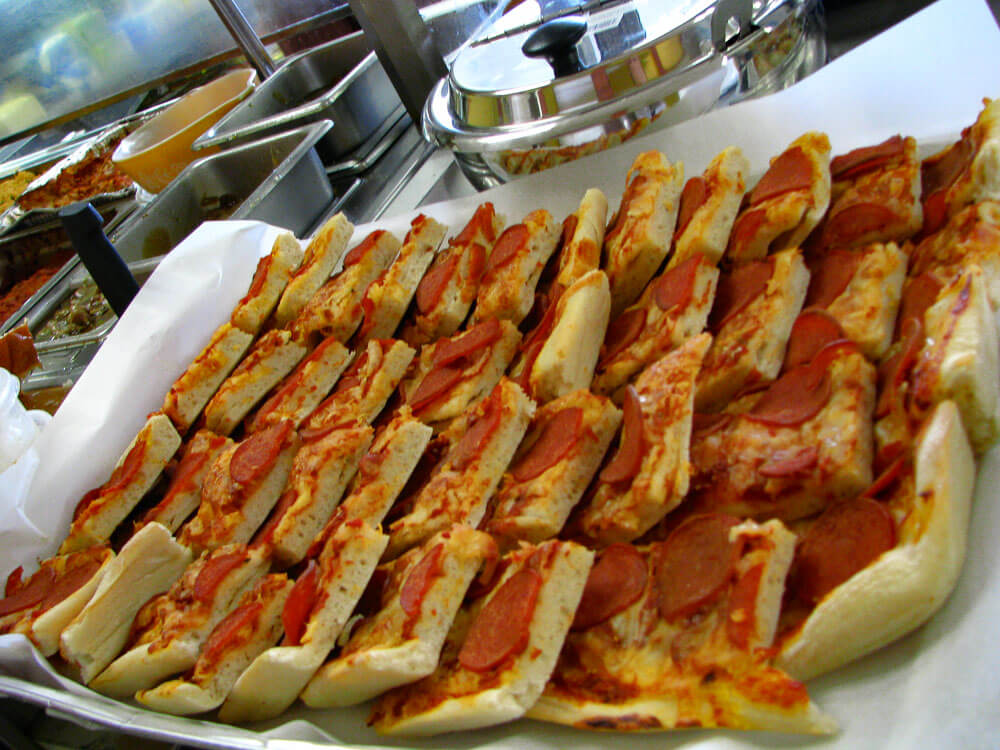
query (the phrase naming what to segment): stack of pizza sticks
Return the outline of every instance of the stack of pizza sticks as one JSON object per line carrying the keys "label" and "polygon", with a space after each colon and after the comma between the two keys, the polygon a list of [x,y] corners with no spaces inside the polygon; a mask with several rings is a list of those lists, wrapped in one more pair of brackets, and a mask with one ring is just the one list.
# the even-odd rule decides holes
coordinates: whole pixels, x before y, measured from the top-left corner
{"label": "stack of pizza sticks", "polygon": [[14,570],[0,604],[0,632],[22,633],[95,690],[166,712],[245,722],[277,717],[298,699],[315,708],[343,707],[374,699],[370,722],[380,733],[429,734],[493,725],[523,716],[592,729],[651,730],[701,726],[820,733],[835,731],[835,722],[812,703],[801,680],[830,671],[899,637],[926,621],[948,596],[961,568],[976,463],[998,435],[998,337],[993,313],[1000,305],[1000,105],[989,102],[956,144],[921,162],[914,139],[900,136],[832,158],[827,136],[810,131],[788,145],[753,186],[741,150],[727,147],[696,177],[658,152],[641,153],[629,171],[621,204],[609,222],[605,194],[592,188],[562,225],[541,209],[508,226],[487,202],[439,249],[449,230],[431,217],[418,216],[403,240],[378,230],[352,244],[353,227],[338,215],[305,247],[286,233],[260,262],[246,296],[173,386],[103,485],[81,499],[61,549],[26,580]]}

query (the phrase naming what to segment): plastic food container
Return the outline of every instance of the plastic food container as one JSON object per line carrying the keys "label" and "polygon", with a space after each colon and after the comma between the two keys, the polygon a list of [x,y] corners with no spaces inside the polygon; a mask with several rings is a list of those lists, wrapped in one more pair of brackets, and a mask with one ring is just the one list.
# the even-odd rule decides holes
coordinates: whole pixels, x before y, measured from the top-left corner
{"label": "plastic food container", "polygon": [[28,412],[18,399],[20,387],[18,378],[5,369],[0,368],[0,477],[24,454],[34,441],[41,429],[52,418],[46,412],[34,410]]}
{"label": "plastic food container", "polygon": [[203,151],[195,153],[191,147],[193,142],[253,91],[258,75],[251,69],[241,68],[191,91],[124,139],[113,154],[112,161],[149,193],[158,193],[191,162],[207,154]]}

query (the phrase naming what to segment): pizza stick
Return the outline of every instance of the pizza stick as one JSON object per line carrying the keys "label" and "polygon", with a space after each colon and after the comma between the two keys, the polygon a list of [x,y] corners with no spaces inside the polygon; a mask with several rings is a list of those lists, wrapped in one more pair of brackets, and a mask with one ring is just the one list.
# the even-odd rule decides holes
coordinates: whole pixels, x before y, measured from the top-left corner
{"label": "pizza stick", "polygon": [[592,385],[594,391],[621,401],[624,389],[642,370],[704,329],[715,297],[719,271],[704,255],[696,254],[681,263],[672,266],[651,281],[637,302],[629,307],[608,325]]}
{"label": "pizza stick", "polygon": [[385,693],[376,703],[369,722],[380,733],[394,735],[428,735],[495,725],[522,717],[541,694],[551,674],[581,597],[594,553],[574,543],[551,540],[536,546],[527,545],[504,556],[500,561],[501,571],[491,589],[460,610],[445,641],[437,668],[428,677]]}
{"label": "pizza stick", "polygon": [[116,528],[128,515],[152,486],[181,445],[181,439],[168,417],[160,413],[153,413],[121,457],[107,482],[86,494],[77,505],[69,532],[59,549],[64,554],[108,541]]}
{"label": "pizza stick", "polygon": [[920,201],[921,189],[920,163],[915,138],[896,135],[877,145],[854,150],[831,159],[832,198],[826,215],[809,240],[810,250],[821,252],[826,249],[858,247],[876,242],[902,242],[916,234],[922,227],[923,213]]}
{"label": "pizza stick", "polygon": [[826,673],[900,638],[923,624],[943,605],[956,584],[966,552],[966,542],[975,475],[975,461],[956,404],[946,400],[935,407],[918,433],[911,455],[901,455],[862,497],[832,507],[805,530],[792,572],[797,578],[796,597],[809,603],[806,613],[790,620],[779,642],[776,664],[798,679],[809,679]]}
{"label": "pizza stick", "polygon": [[433,434],[432,428],[413,417],[404,405],[396,416],[377,431],[367,454],[362,458],[350,488],[340,505],[349,519],[359,519],[372,526],[380,525],[384,518],[403,489],[420,460]]}
{"label": "pizza stick", "polygon": [[869,359],[878,360],[888,349],[891,343],[907,267],[907,256],[892,242],[884,244],[876,243],[854,250],[832,250],[825,252],[819,260],[814,262],[810,270],[810,283],[804,306],[824,309],[839,324],[847,338],[857,343]]}
{"label": "pizza stick", "polygon": [[341,342],[347,342],[361,323],[363,315],[361,302],[368,287],[390,264],[400,248],[399,240],[391,234],[380,229],[370,234],[343,257],[343,268],[328,281],[314,294],[288,326],[298,340],[311,346],[328,337],[332,337]]}
{"label": "pizza stick", "polygon": [[454,523],[477,526],[486,513],[487,505],[525,432],[535,409],[534,404],[515,383],[503,377],[486,399],[448,429],[449,451],[429,480],[419,491],[408,514],[394,521],[390,527],[389,557],[395,557]]}
{"label": "pizza stick", "polygon": [[[803,685],[769,664],[768,649],[773,642],[787,574],[795,546],[795,537],[777,521],[759,524],[715,514],[693,516],[677,526],[665,541],[642,547],[615,543],[598,552],[560,658],[542,696],[527,713],[528,717],[587,729],[635,731],[652,731],[696,727],[719,727],[819,734],[834,733],[837,725],[811,701]],[[695,558],[713,563],[693,565]]]}
{"label": "pizza stick", "polygon": [[565,289],[589,272],[600,268],[601,250],[604,240],[608,204],[604,193],[596,188],[590,188],[585,193],[576,211],[568,216],[563,224],[561,245],[558,258],[558,268],[554,283]]}
{"label": "pizza stick", "polygon": [[695,409],[700,412],[717,411],[734,396],[749,386],[756,386],[773,380],[780,371],[789,334],[806,296],[809,280],[809,273],[798,250],[786,250],[760,261],[748,263],[720,276],[709,323],[714,339],[698,378]]}
{"label": "pizza stick", "polygon": [[536,401],[544,403],[590,384],[609,317],[610,301],[607,279],[602,271],[592,270],[583,275],[551,300],[539,324],[525,335],[520,353],[510,368],[510,376]]}
{"label": "pizza stick", "polygon": [[414,348],[452,335],[460,328],[476,298],[482,276],[486,268],[487,259],[503,227],[504,221],[495,211],[492,203],[486,202],[479,206],[468,223],[457,236],[450,239],[446,248],[438,253],[416,288],[413,306],[404,323],[400,337]]}
{"label": "pizza stick", "polygon": [[242,671],[262,652],[274,644],[282,636],[281,613],[294,584],[283,574],[265,575],[248,591],[241,596],[236,607],[212,630],[193,668],[182,678],[171,680],[150,689],[137,691],[135,698],[139,703],[162,712],[178,715],[189,715],[207,712],[221,705]]}
{"label": "pizza stick", "polygon": [[337,656],[319,669],[302,692],[304,704],[314,708],[355,705],[393,688],[425,677],[433,672],[449,629],[470,584],[486,559],[496,555],[496,547],[489,535],[465,526],[454,526],[435,535],[421,546],[380,567],[372,596],[377,596],[376,609],[357,626]]}
{"label": "pizza stick", "polygon": [[500,235],[489,256],[477,295],[473,318],[475,324],[493,319],[506,320],[518,325],[528,314],[533,306],[535,289],[547,261],[555,250],[560,236],[560,228],[547,210],[537,210],[527,215],[521,223],[510,226]]}
{"label": "pizza stick", "polygon": [[284,327],[297,317],[301,310],[331,275],[343,256],[355,227],[346,219],[342,213],[338,213],[326,222],[307,244],[301,264],[293,273],[282,294],[274,314],[276,324],[280,327]]}
{"label": "pizza stick", "polygon": [[348,369],[341,376],[333,392],[310,413],[305,423],[304,434],[315,432],[321,433],[334,426],[349,424],[357,420],[371,423],[377,417],[404,376],[415,354],[414,350],[402,341],[390,339],[369,341],[364,350],[358,353]]}
{"label": "pizza stick", "polygon": [[683,182],[683,165],[670,163],[663,154],[657,151],[640,153],[630,168],[626,180],[626,187],[617,212],[604,238],[604,269],[609,279],[612,300],[611,315],[616,317],[636,300],[667,256],[675,228]]}
{"label": "pizza stick", "polygon": [[259,261],[248,292],[237,304],[231,316],[230,322],[235,327],[254,336],[260,333],[277,304],[291,277],[302,261],[303,253],[298,240],[289,232],[282,232],[276,239],[270,253]]}
{"label": "pizza stick", "polygon": [[769,168],[744,200],[744,205],[732,228],[725,257],[732,265],[739,265],[780,251],[798,248],[818,224],[829,206],[831,190],[829,140],[824,133],[808,132],[793,141],[786,150],[772,160]]}
{"label": "pizza stick", "polygon": [[856,345],[835,331],[825,339],[811,326],[801,330],[803,342],[798,344],[798,331],[790,343],[785,373],[765,390],[744,397],[726,413],[699,417],[691,443],[691,493],[687,502],[702,510],[759,518],[775,517],[789,521],[814,515],[830,505],[854,496],[870,484],[872,477],[872,414],[875,402],[875,371]]}
{"label": "pizza stick", "polygon": [[416,416],[429,424],[442,423],[459,417],[493,389],[514,357],[521,335],[514,324],[506,320],[489,319],[446,339],[441,339],[422,348],[410,374],[399,385],[404,401]]}
{"label": "pizza stick", "polygon": [[420,281],[426,272],[447,229],[443,224],[421,214],[411,222],[411,228],[405,237],[397,258],[367,289],[361,301],[364,318],[355,337],[358,346],[374,339],[383,339],[393,336],[409,306]]}
{"label": "pizza stick", "polygon": [[151,688],[172,676],[192,668],[211,631],[236,604],[237,600],[268,572],[269,557],[265,549],[248,549],[243,543],[221,546],[193,561],[167,592],[151,599],[140,609],[131,628],[130,647],[97,676],[90,685],[95,691],[117,698],[130,698],[138,691]]}
{"label": "pizza stick", "polygon": [[350,361],[351,353],[335,338],[328,338],[318,345],[272,393],[247,422],[247,432],[255,432],[284,419],[291,419],[297,428],[309,417],[335,385]]}
{"label": "pizza stick", "polygon": [[44,656],[52,656],[58,651],[60,634],[89,602],[114,558],[114,553],[106,546],[94,546],[64,555],[60,555],[42,561],[38,569],[26,580],[22,580],[23,567],[19,567],[8,576],[3,597],[0,601],[0,634],[19,633],[27,636]]}
{"label": "pizza stick", "polygon": [[279,644],[261,651],[237,678],[219,711],[219,719],[226,722],[256,721],[277,716],[292,704],[328,655],[362,595],[386,545],[388,537],[359,520],[344,520],[342,514],[324,531],[321,551],[297,578],[281,611],[282,636]]}
{"label": "pizza stick", "polygon": [[254,434],[221,453],[206,475],[202,488],[202,499],[196,515],[183,526],[178,536],[179,543],[198,553],[229,543],[247,543],[278,501],[291,470],[294,455],[298,450],[300,442],[291,422],[286,420]]}
{"label": "pizza stick", "polygon": [[284,493],[263,534],[272,551],[275,563],[281,570],[302,561],[315,538],[330,518],[369,447],[373,436],[372,427],[360,422],[352,425],[343,426],[304,441],[294,457]]}
{"label": "pizza stick", "polygon": [[170,419],[180,434],[186,433],[219,387],[237,365],[252,344],[254,336],[227,322],[215,331],[206,346],[174,383],[165,398],[162,410]]}
{"label": "pizza stick", "polygon": [[716,156],[701,175],[690,178],[685,184],[681,194],[678,214],[673,239],[673,251],[668,261],[667,269],[675,267],[698,255],[703,256],[711,266],[719,263],[724,253],[746,189],[746,176],[749,171],[749,162],[738,147],[729,147]]}
{"label": "pizza stick", "polygon": [[207,472],[222,452],[235,445],[234,441],[225,436],[215,434],[208,430],[198,430],[186,443],[177,466],[172,475],[170,483],[162,499],[142,517],[136,525],[136,531],[148,523],[154,522],[162,524],[172,533],[176,532],[181,526],[197,509],[201,501],[201,488]]}
{"label": "pizza stick", "polygon": [[206,428],[218,434],[229,435],[243,419],[265,395],[296,367],[308,352],[307,348],[294,340],[291,331],[275,329],[262,335],[209,401],[204,410],[204,423]]}
{"label": "pizza stick", "polygon": [[127,642],[134,617],[150,598],[168,589],[192,561],[192,553],[173,539],[166,528],[155,522],[145,526],[127,542],[106,569],[93,595],[86,605],[60,634],[59,653],[78,673],[83,684],[89,683],[115,659]]}
{"label": "pizza stick", "polygon": [[551,401],[538,409],[501,482],[486,529],[511,547],[518,540],[538,543],[558,534],[589,484],[621,423],[622,414],[609,399],[581,389]]}
{"label": "pizza stick", "polygon": [[712,339],[704,333],[692,339],[645,370],[633,386],[626,388],[622,431],[616,453],[600,472],[598,486],[580,517],[580,528],[585,536],[602,544],[631,541],[641,536],[681,503],[688,491],[690,470],[689,451],[696,377]]}

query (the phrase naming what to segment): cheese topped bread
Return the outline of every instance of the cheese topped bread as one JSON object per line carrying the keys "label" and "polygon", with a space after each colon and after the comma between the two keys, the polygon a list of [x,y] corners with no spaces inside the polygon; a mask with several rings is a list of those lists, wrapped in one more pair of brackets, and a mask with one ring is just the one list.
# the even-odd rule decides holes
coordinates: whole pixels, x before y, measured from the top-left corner
{"label": "cheese topped bread", "polygon": [[237,304],[231,316],[231,325],[255,336],[261,332],[265,323],[275,308],[292,275],[302,262],[303,252],[297,239],[289,232],[283,232],[276,238],[270,254],[260,259],[247,293]]}
{"label": "cheese topped bread", "polygon": [[306,304],[330,276],[343,256],[354,230],[353,226],[342,213],[337,213],[322,226],[307,244],[301,264],[293,273],[278,303],[275,313],[275,322],[280,327],[284,327],[295,318]]}
{"label": "cheese topped bread", "polygon": [[604,239],[608,205],[604,193],[596,188],[590,188],[585,193],[576,211],[564,220],[562,241],[558,259],[558,268],[554,283],[566,289],[584,275],[600,267],[601,255]]}

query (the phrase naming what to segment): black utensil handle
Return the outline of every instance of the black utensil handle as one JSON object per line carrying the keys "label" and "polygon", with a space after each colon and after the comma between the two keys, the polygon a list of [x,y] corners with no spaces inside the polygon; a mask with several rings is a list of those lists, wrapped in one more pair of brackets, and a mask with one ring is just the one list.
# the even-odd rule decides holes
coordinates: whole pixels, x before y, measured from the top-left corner
{"label": "black utensil handle", "polygon": [[116,314],[120,317],[138,292],[139,286],[131,272],[103,231],[103,218],[88,201],[70,205],[60,210],[59,215],[74,248]]}

